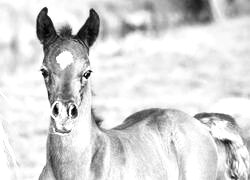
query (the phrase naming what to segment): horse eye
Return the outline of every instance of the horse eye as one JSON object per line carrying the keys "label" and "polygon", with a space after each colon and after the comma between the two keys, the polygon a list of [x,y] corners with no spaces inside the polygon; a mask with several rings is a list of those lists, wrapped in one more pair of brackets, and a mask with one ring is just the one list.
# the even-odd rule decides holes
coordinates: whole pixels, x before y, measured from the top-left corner
{"label": "horse eye", "polygon": [[41,71],[44,78],[47,78],[49,74],[47,70],[43,68],[39,71]]}
{"label": "horse eye", "polygon": [[87,70],[89,71],[86,71],[83,75],[84,78],[87,79],[90,77],[92,71],[91,70]]}

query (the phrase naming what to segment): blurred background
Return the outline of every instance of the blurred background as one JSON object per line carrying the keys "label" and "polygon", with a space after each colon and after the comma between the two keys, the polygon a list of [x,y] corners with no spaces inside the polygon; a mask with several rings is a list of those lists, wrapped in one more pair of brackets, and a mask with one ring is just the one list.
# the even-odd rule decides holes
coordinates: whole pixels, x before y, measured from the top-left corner
{"label": "blurred background", "polygon": [[110,128],[118,124],[133,112],[152,107],[175,108],[182,110],[192,115],[199,112],[212,111],[228,113],[236,117],[245,138],[250,140],[250,99],[250,0],[124,0],[120,1],[112,0],[76,0],[72,1],[60,0],[47,1],[41,0],[0,0],[0,116],[16,155],[20,168],[21,180],[37,179],[45,162],[46,156],[45,150],[47,131],[49,124],[49,105],[46,91],[42,76],[39,70],[43,59],[42,47],[36,37],[36,16],[44,6],[48,7],[50,16],[57,28],[66,23],[71,25],[75,34],[88,18],[89,8],[94,8],[99,14],[101,21],[101,32],[98,40],[90,52],[91,65],[93,70],[92,81],[95,94],[93,101],[96,113],[104,120],[102,127]]}

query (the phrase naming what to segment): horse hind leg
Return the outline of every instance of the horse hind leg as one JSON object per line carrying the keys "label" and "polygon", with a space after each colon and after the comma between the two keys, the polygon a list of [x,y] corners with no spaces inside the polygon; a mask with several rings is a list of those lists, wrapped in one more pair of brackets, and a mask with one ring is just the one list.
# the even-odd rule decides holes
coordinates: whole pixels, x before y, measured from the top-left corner
{"label": "horse hind leg", "polygon": [[217,155],[216,146],[208,131],[204,128],[198,124],[194,123],[184,124],[180,125],[176,128],[172,139],[176,149],[179,167],[180,172],[179,177],[180,180],[215,180],[217,175]]}

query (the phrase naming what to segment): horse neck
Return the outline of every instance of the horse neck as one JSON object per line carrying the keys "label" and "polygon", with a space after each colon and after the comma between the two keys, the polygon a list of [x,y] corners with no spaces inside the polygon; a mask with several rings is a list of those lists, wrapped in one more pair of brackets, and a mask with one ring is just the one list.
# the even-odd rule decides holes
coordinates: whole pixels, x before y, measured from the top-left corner
{"label": "horse neck", "polygon": [[[87,177],[88,170],[91,163],[91,159],[93,155],[97,140],[100,132],[95,123],[92,119],[91,114],[91,92],[90,87],[86,87],[86,91],[83,96],[82,103],[79,108],[79,115],[77,120],[72,131],[69,135],[64,136],[60,136],[55,134],[49,134],[47,148],[48,159],[50,162],[54,171],[59,171],[63,172],[68,170],[69,167],[79,167],[81,175]],[[82,171],[84,168],[86,172]]]}

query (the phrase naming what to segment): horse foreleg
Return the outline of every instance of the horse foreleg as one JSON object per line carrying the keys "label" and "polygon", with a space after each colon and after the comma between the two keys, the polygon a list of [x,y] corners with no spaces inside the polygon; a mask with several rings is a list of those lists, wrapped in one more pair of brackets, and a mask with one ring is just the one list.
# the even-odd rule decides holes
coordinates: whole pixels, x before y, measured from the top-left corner
{"label": "horse foreleg", "polygon": [[50,166],[51,165],[48,165],[46,164],[42,171],[42,172],[39,177],[39,180],[56,180],[56,178],[55,178],[52,170]]}

